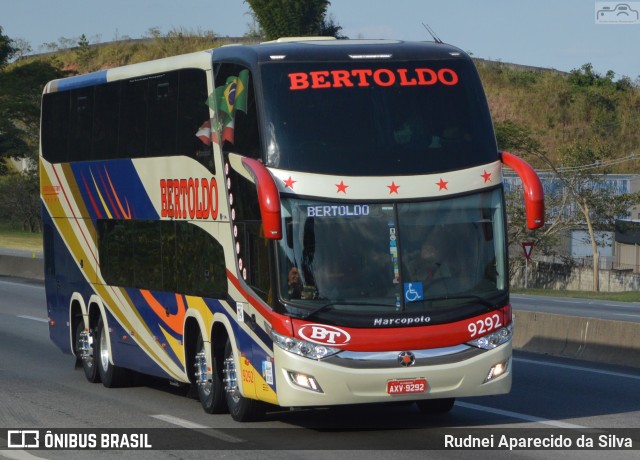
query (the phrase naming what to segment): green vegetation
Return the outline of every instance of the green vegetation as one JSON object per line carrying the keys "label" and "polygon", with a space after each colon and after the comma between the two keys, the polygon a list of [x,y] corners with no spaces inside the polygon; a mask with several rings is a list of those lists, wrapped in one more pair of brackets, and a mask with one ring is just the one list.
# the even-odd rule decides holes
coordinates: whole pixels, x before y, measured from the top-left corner
{"label": "green vegetation", "polygon": [[[548,163],[541,157],[541,153],[553,163],[557,163],[563,146],[576,142],[597,142],[605,145],[619,159],[637,151],[640,144],[640,80],[640,75],[635,83],[628,77],[624,76],[616,81],[614,71],[609,71],[603,76],[594,71],[590,62],[568,73],[542,69],[532,70],[498,62],[477,60],[476,64],[484,84],[493,118],[497,128],[506,125],[505,129],[518,136],[520,144],[512,147],[536,167],[549,169]],[[621,162],[610,172],[623,173],[638,171],[640,156],[635,161]]]}
{"label": "green vegetation", "polygon": [[332,18],[326,18],[326,11],[331,2],[325,0],[247,0],[260,27],[262,35],[270,41],[281,37],[308,36],[326,36],[339,37],[340,26],[336,25]]}

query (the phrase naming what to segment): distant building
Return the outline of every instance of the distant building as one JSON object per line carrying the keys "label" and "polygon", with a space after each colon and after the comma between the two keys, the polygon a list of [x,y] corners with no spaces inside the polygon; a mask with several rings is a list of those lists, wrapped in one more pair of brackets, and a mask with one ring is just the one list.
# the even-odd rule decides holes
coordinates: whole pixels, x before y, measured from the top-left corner
{"label": "distant building", "polygon": [[[639,221],[616,220],[615,230],[597,232],[597,238],[600,256],[601,268],[632,269],[638,273],[640,261],[640,206],[634,206],[628,210],[628,215],[620,216],[620,219],[633,219]],[[561,240],[557,249],[560,253],[575,259],[590,259],[593,254],[587,231],[583,228],[575,228],[568,231]],[[610,174],[605,176],[604,180],[594,183],[594,187],[612,196],[640,192],[640,174]],[[561,182],[555,175],[545,172],[538,172],[540,177],[546,196],[562,193],[563,186]],[[521,190],[522,185],[517,175],[506,172],[504,176],[505,191],[510,192]],[[566,215],[573,215],[578,212],[576,204],[570,204],[567,208],[561,211]],[[556,215],[560,210],[548,207],[546,211],[547,217]]]}
{"label": "distant building", "polygon": [[615,241],[614,245],[615,251],[614,268],[620,270],[628,270],[636,273],[640,272],[640,221],[622,220],[615,221]]}

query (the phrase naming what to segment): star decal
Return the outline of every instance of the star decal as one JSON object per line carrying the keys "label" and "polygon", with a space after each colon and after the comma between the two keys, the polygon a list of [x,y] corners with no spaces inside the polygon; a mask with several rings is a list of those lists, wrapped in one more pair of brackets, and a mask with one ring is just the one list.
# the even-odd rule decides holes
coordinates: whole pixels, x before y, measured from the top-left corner
{"label": "star decal", "polygon": [[394,181],[392,181],[392,184],[387,186],[390,189],[389,194],[396,193],[394,194],[398,194],[399,185],[396,185]]}
{"label": "star decal", "polygon": [[443,180],[444,179],[440,178],[440,181],[435,184],[439,186],[439,191],[446,190],[448,190],[447,186],[448,182]]}
{"label": "star decal", "polygon": [[335,184],[337,188],[337,192],[335,193],[339,193],[341,192],[346,194],[346,190],[349,186],[343,183],[345,182],[341,180],[340,184]]}
{"label": "star decal", "polygon": [[291,176],[289,176],[289,178],[285,180],[284,181],[285,186],[291,189],[293,189],[293,184],[298,181],[293,180]]}
{"label": "star decal", "polygon": [[490,182],[492,181],[491,177],[492,173],[490,173],[485,170],[484,169],[484,174],[481,175],[481,176],[484,180],[485,184],[486,182]]}

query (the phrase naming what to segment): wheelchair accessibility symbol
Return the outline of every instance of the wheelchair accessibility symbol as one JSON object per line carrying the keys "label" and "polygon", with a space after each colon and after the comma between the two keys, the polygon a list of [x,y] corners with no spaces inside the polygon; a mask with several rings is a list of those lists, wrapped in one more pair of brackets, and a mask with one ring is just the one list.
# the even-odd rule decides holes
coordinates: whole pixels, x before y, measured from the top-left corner
{"label": "wheelchair accessibility symbol", "polygon": [[406,302],[413,302],[421,300],[424,298],[423,293],[423,286],[422,282],[413,282],[409,283],[404,283],[404,297]]}

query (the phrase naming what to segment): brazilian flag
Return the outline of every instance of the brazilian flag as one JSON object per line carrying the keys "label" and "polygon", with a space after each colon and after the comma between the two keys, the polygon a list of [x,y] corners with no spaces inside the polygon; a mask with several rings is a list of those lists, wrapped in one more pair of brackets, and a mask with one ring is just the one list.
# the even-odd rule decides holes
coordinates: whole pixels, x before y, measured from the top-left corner
{"label": "brazilian flag", "polygon": [[248,70],[242,70],[238,76],[230,76],[224,85],[216,89],[216,93],[218,101],[218,108],[223,112],[233,118],[236,109],[246,112],[247,106],[248,82],[249,73]]}
{"label": "brazilian flag", "polygon": [[235,111],[239,110],[246,113],[247,107],[247,103],[249,72],[248,70],[243,70],[236,76],[232,76],[228,77],[224,85],[217,87],[214,93],[209,96],[206,103],[212,110],[217,113],[217,118],[212,127],[214,131],[222,133],[222,138],[233,142],[233,136]]}

